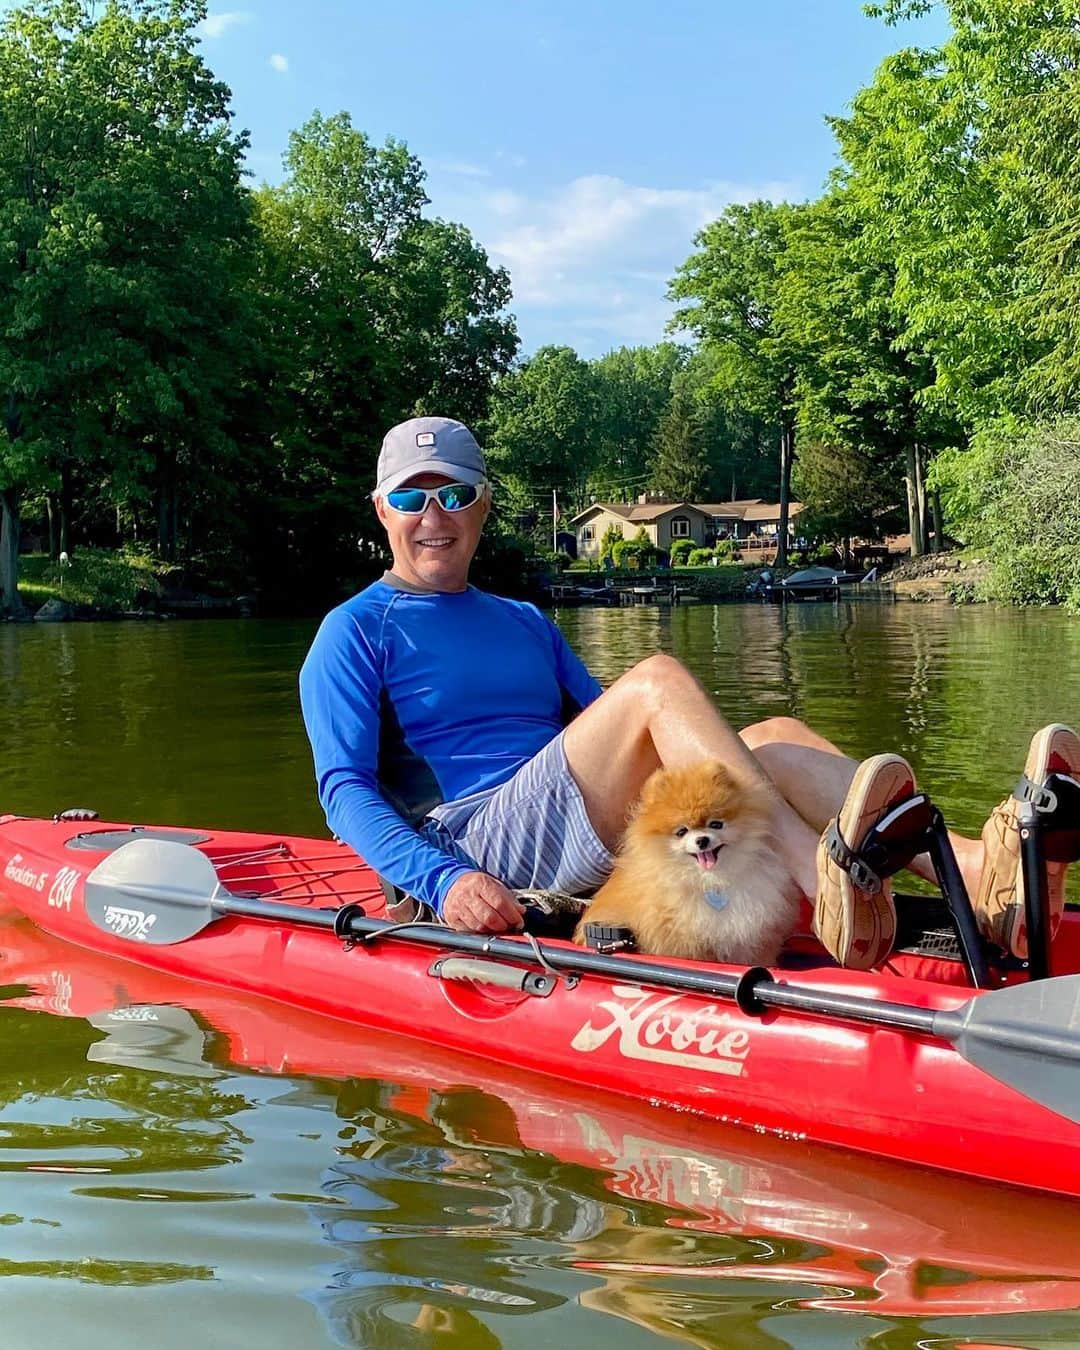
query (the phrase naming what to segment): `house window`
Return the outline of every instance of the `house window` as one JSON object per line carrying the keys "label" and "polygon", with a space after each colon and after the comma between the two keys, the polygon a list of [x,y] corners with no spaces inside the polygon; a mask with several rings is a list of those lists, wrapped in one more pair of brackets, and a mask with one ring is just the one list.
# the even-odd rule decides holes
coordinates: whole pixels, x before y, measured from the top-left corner
{"label": "house window", "polygon": [[691,533],[690,528],[690,522],[688,518],[680,516],[672,519],[671,524],[671,532],[672,538],[689,538]]}
{"label": "house window", "polygon": [[586,525],[582,527],[581,536],[583,542],[591,542],[594,537],[592,525]]}

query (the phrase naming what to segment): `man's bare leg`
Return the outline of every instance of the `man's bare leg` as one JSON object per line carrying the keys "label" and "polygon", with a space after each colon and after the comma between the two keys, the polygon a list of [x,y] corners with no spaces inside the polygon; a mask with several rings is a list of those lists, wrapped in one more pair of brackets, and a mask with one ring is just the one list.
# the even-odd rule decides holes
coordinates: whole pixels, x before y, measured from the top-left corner
{"label": "man's bare leg", "polygon": [[774,803],[774,825],[778,846],[798,887],[811,899],[816,892],[815,855],[819,833],[786,800],[753,754],[717,710],[703,688],[683,665],[671,656],[659,655],[647,658],[619,679],[567,727],[564,741],[569,768],[581,790],[588,815],[601,840],[610,848],[615,848],[626,825],[627,812],[649,774],[659,766],[678,767],[714,758],[769,787]]}
{"label": "man's bare leg", "polygon": [[[748,726],[738,734],[785,799],[814,830],[820,833],[840,809],[858,764],[834,745],[797,719],[776,717]],[[950,837],[969,895],[976,896],[984,858],[984,849],[981,841],[950,833]],[[912,860],[910,870],[926,880],[935,880],[930,857],[924,854]]]}

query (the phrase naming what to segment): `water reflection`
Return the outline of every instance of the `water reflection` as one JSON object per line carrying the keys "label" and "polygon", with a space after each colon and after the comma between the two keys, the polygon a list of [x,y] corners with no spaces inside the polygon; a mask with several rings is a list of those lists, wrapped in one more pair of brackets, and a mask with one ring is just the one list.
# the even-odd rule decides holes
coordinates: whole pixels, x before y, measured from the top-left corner
{"label": "water reflection", "polygon": [[[0,1044],[21,1046],[20,1067],[4,1064],[0,1152],[11,1213],[0,1217],[0,1275],[96,1286],[156,1282],[175,1325],[185,1324],[206,1281],[229,1292],[262,1345],[453,1346],[580,1344],[627,1347],[665,1340],[694,1345],[798,1346],[829,1342],[910,1344],[931,1332],[984,1339],[1063,1334],[1080,1302],[1080,1205],[738,1132],[527,1074],[169,977],[79,951],[19,923],[0,929],[0,981],[9,991]],[[20,1301],[8,1299],[4,1310],[18,1321]]]}
{"label": "water reflection", "polygon": [[[555,614],[567,637],[605,684],[653,651],[672,652],[686,662],[737,726],[777,713],[800,716],[859,758],[889,748],[905,753],[953,825],[970,832],[979,829],[989,807],[1014,784],[1032,730],[1049,721],[1080,721],[1080,621],[1058,612],[845,602],[780,606],[748,605],[573,609]],[[326,830],[315,798],[308,750],[297,707],[296,676],[314,628],[306,621],[260,620],[195,623],[0,626],[0,744],[0,808],[40,815],[85,802],[107,817],[320,835]]]}
{"label": "water reflection", "polygon": [[[464,1345],[636,1347],[667,1341],[716,1346],[1078,1342],[1080,1215],[1076,1206],[723,1131],[700,1122],[527,1078],[510,1065],[484,1065],[160,977],[72,950],[23,928],[0,935],[0,1250],[6,1343],[189,1346],[194,1321],[224,1345]],[[657,649],[681,656],[737,724],[784,712],[803,717],[857,756],[899,748],[955,826],[976,831],[990,805],[1013,784],[1032,728],[1052,720],[1080,721],[1080,623],[1056,613],[845,604],[574,611],[557,616],[570,640],[605,682]],[[260,620],[253,623],[0,627],[0,808],[39,814],[85,802],[109,817],[321,834],[294,682],[312,625]],[[133,1283],[156,1286],[134,1301],[124,1293]]]}
{"label": "water reflection", "polygon": [[956,829],[976,834],[992,805],[1015,784],[1032,731],[1050,721],[1080,722],[1080,621],[1061,612],[846,602],[837,604],[688,606],[674,610],[567,610],[558,619],[571,644],[606,683],[652,650],[671,651],[687,663],[736,726],[781,713],[800,717],[859,759],[888,748],[909,756],[920,779]]}

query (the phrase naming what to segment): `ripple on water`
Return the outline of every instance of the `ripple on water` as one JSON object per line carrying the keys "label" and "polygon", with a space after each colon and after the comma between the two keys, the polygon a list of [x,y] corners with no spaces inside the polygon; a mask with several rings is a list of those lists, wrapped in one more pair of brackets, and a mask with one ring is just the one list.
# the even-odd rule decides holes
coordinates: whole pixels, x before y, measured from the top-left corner
{"label": "ripple on water", "polygon": [[[704,1128],[700,1122],[515,1077],[510,1045],[505,1066],[447,1065],[425,1047],[360,1038],[351,1049],[353,1078],[341,1080],[271,1072],[293,1049],[290,1026],[271,1004],[260,1010],[251,1044],[206,1036],[215,1071],[205,1077],[100,1061],[101,1029],[70,1014],[83,954],[56,955],[53,1016],[0,1006],[0,1274],[4,1296],[4,1344],[176,1347],[468,1346],[741,1346],[1080,1342],[1080,1218],[1076,1207],[820,1153],[802,1144]],[[953,823],[971,831],[1015,778],[1030,731],[1047,720],[1080,720],[1080,623],[1056,613],[850,605],[566,611],[557,621],[604,683],[655,650],[683,658],[736,724],[784,713],[802,717],[855,755],[901,749]],[[295,676],[313,629],[311,623],[0,628],[0,808],[41,814],[84,801],[113,817],[311,833],[323,830],[295,700]],[[256,1069],[242,1074],[227,1061],[229,1043]],[[347,1031],[332,1027],[336,1055]]]}

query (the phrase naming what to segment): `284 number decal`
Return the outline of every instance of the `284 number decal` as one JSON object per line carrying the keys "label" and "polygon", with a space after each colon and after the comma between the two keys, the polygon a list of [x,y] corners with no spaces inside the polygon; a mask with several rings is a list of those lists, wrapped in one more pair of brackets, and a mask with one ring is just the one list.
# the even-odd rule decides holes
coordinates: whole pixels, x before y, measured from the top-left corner
{"label": "284 number decal", "polygon": [[73,890],[79,878],[78,869],[63,867],[58,870],[48,894],[47,902],[50,907],[67,909],[70,913]]}

